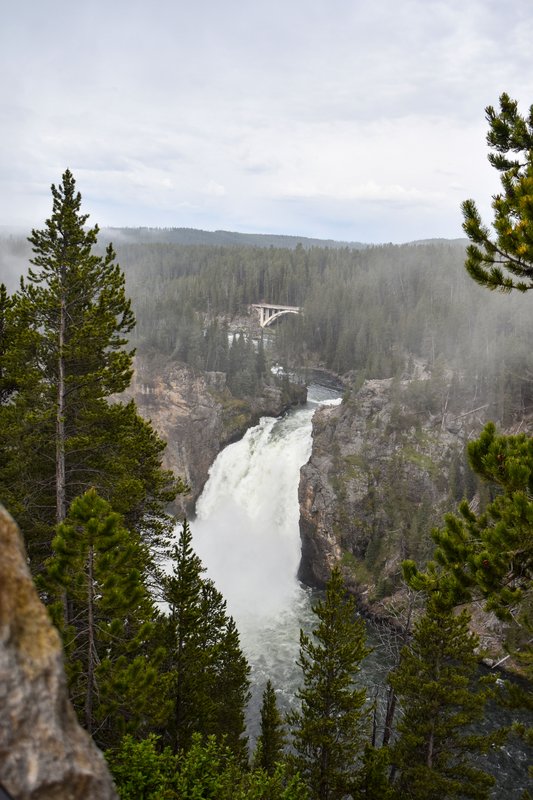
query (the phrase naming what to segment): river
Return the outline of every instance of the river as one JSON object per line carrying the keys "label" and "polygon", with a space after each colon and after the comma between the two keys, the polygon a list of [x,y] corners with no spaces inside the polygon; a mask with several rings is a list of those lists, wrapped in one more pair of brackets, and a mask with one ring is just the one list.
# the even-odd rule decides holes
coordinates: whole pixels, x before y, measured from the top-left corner
{"label": "river", "polygon": [[[314,620],[312,610],[313,592],[299,583],[296,578],[300,555],[298,488],[300,467],[308,460],[311,450],[312,417],[319,403],[333,404],[341,401],[337,391],[318,385],[310,385],[307,406],[291,411],[281,418],[264,418],[239,441],[227,447],[221,452],[210,470],[210,477],[196,506],[196,517],[191,524],[194,547],[212,579],[227,601],[228,612],[234,617],[240,633],[242,648],[251,666],[252,694],[248,716],[248,730],[252,744],[258,733],[258,712],[264,687],[269,677],[276,688],[280,709],[287,710],[293,702],[301,677],[295,663],[298,656],[300,627],[310,631]],[[527,783],[526,754],[518,745],[512,744],[492,755],[492,769],[498,776],[498,786],[493,797],[519,798]],[[386,671],[385,655],[378,647],[370,625],[368,638],[377,648],[365,664],[364,680],[369,685],[382,684]],[[494,724],[494,714],[502,724],[508,724],[509,718],[497,709],[487,720],[487,725]]]}

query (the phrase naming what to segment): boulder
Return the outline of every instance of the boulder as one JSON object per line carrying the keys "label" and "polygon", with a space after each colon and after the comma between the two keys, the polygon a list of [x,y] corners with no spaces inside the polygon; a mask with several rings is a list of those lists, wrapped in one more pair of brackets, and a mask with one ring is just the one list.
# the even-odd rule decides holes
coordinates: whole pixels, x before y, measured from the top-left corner
{"label": "boulder", "polygon": [[30,575],[20,532],[10,516],[0,505],[0,782],[15,800],[110,800],[118,797],[104,758],[89,736],[80,726],[68,697],[60,637],[38,595]]}

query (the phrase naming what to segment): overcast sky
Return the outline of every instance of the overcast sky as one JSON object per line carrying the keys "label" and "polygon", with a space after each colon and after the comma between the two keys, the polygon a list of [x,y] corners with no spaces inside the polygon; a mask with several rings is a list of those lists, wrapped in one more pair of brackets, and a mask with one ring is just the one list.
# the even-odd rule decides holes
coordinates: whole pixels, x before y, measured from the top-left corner
{"label": "overcast sky", "polygon": [[4,5],[0,30],[1,88],[0,225],[40,226],[51,210],[50,183],[58,183],[66,166],[73,171],[91,222],[106,226],[165,226],[288,234],[369,242],[401,242],[421,238],[462,236],[460,201],[473,196],[490,222],[490,197],[498,188],[497,178],[486,159],[484,108],[506,90],[526,111],[533,102],[533,3],[529,0],[219,0],[86,0],[83,4],[65,0],[19,0]]}

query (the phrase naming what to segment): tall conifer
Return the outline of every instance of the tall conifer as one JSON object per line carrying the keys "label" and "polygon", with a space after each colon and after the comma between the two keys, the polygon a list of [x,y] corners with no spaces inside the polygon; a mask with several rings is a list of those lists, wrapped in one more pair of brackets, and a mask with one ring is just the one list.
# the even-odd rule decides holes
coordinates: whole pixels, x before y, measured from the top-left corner
{"label": "tall conifer", "polygon": [[[86,228],[88,215],[81,212],[81,198],[71,172],[67,169],[59,186],[52,186],[53,210],[43,229],[33,231],[29,240],[33,248],[32,266],[12,302],[10,316],[18,321],[11,349],[30,376],[21,381],[2,415],[7,431],[6,450],[12,454],[13,470],[0,488],[26,536],[33,569],[40,572],[49,553],[55,526],[62,521],[72,500],[91,486],[96,486],[103,496],[115,502],[118,487],[123,495],[120,511],[151,527],[155,518],[168,530],[169,520],[165,519],[164,506],[180,487],[160,467],[163,444],[135,412],[134,406],[111,405],[109,398],[127,388],[132,374],[132,350],[127,350],[127,339],[135,320],[125,292],[124,278],[110,244],[103,256],[92,253],[97,241],[98,227]],[[141,441],[149,468],[138,458],[132,478],[118,486],[117,473],[125,473],[124,463],[136,460],[133,453]]]}
{"label": "tall conifer", "polygon": [[[59,596],[59,602],[51,607],[52,614],[63,635],[71,698],[84,726],[101,745],[112,745],[122,733],[130,731],[140,735],[150,721],[154,722],[161,712],[161,706],[154,706],[152,698],[158,678],[158,664],[163,654],[152,645],[155,607],[146,587],[145,558],[139,537],[124,528],[120,516],[92,489],[74,501],[53,542],[53,555],[47,564],[47,589]],[[65,624],[62,598],[65,589],[68,595],[69,623]]]}
{"label": "tall conifer", "polygon": [[77,191],[72,173],[66,169],[59,187],[52,185],[53,207],[52,214],[42,230],[33,230],[30,239],[34,255],[31,263],[37,268],[29,270],[27,281],[21,283],[21,299],[33,309],[35,327],[41,332],[38,356],[44,379],[49,379],[51,400],[54,408],[55,440],[55,488],[56,524],[65,519],[67,504],[67,454],[68,440],[76,431],[76,419],[92,399],[123,391],[129,383],[132,373],[131,354],[125,350],[126,336],[134,326],[134,317],[125,294],[124,277],[115,261],[115,254],[110,244],[104,257],[93,255],[92,250],[97,241],[98,227],[85,230],[88,215],[81,213],[81,194]]}
{"label": "tall conifer", "polygon": [[364,707],[366,698],[365,690],[357,686],[356,679],[362,659],[367,655],[364,624],[356,615],[354,600],[346,594],[340,569],[335,568],[327,585],[325,601],[319,601],[313,609],[318,621],[310,637],[301,632],[299,664],[303,673],[303,686],[296,695],[301,702],[301,709],[290,714],[288,720],[291,726],[295,753],[294,764],[309,788],[312,800],[339,800],[349,794],[356,779],[359,759],[362,753],[368,720]]}
{"label": "tall conifer", "polygon": [[487,753],[491,746],[503,740],[502,733],[488,735],[472,733],[472,725],[482,719],[490,690],[477,675],[478,661],[475,651],[477,639],[468,629],[469,617],[466,611],[457,616],[449,609],[442,610],[430,599],[424,616],[416,623],[412,644],[404,648],[400,666],[388,677],[403,709],[403,716],[397,726],[398,737],[392,748],[391,758],[396,779],[394,785],[398,798],[408,797],[414,800],[432,800],[436,798],[486,800],[495,780],[478,766],[479,753]]}
{"label": "tall conifer", "polygon": [[171,551],[173,566],[172,573],[164,579],[164,598],[169,606],[169,614],[164,624],[167,647],[169,656],[165,668],[168,674],[169,696],[173,711],[165,727],[165,734],[175,752],[186,750],[190,745],[194,733],[224,737],[227,744],[242,761],[246,761],[246,744],[243,737],[245,726],[244,709],[248,699],[249,667],[240,647],[239,636],[233,620],[227,613],[224,599],[211,582],[203,577],[204,568],[192,547],[192,538],[187,521],[182,526],[177,542]]}

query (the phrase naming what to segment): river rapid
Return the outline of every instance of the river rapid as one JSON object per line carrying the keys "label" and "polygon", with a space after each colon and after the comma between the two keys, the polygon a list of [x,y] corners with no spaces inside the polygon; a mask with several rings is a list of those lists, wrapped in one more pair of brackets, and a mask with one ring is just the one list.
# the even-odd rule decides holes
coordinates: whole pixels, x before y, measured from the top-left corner
{"label": "river rapid", "polygon": [[[298,489],[300,469],[310,456],[312,441],[312,417],[319,404],[339,404],[339,392],[313,383],[309,388],[307,405],[291,411],[280,419],[265,417],[239,441],[225,448],[211,467],[209,479],[197,503],[195,519],[191,523],[194,547],[210,577],[226,599],[228,611],[234,618],[240,633],[242,648],[251,666],[252,696],[248,713],[248,731],[252,748],[258,733],[261,698],[267,679],[271,680],[276,690],[280,709],[285,712],[294,702],[294,696],[301,680],[301,673],[295,662],[298,657],[300,628],[309,631],[314,623],[312,604],[316,593],[299,583],[296,577],[300,556]],[[491,769],[499,778],[492,797],[519,798],[527,783],[526,752],[515,742],[491,755]],[[363,679],[373,697],[377,686],[382,698],[388,665],[386,651],[382,649],[370,625],[367,633],[374,651],[364,664]],[[497,717],[499,724],[509,724],[511,718],[498,709],[490,713],[485,724],[492,727]]]}

